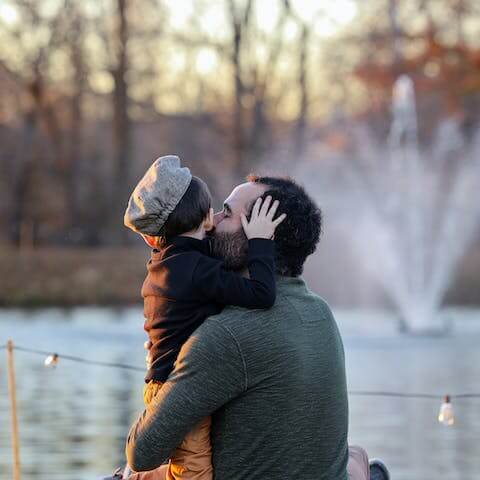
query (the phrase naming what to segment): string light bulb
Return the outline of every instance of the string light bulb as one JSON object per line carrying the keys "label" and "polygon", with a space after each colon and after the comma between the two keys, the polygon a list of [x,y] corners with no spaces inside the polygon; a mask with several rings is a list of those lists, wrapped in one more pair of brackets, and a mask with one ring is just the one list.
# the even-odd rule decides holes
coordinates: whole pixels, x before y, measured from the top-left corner
{"label": "string light bulb", "polygon": [[450,401],[450,396],[446,395],[443,399],[443,403],[441,405],[438,417],[439,422],[446,426],[452,426],[455,420],[454,417],[453,407]]}
{"label": "string light bulb", "polygon": [[50,367],[56,367],[58,363],[58,354],[54,353],[49,355],[48,355],[44,362],[45,366]]}

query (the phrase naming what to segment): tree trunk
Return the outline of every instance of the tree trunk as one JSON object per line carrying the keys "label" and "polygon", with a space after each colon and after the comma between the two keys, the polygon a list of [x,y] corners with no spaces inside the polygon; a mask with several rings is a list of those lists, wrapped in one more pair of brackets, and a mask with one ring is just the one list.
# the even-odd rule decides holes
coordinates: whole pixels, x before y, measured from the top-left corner
{"label": "tree trunk", "polygon": [[72,66],[75,73],[74,82],[74,90],[70,105],[71,118],[69,143],[68,148],[68,167],[65,173],[65,178],[66,198],[68,214],[68,223],[67,228],[74,229],[81,223],[80,217],[81,213],[79,208],[77,196],[79,177],[79,173],[78,165],[83,155],[83,100],[87,76],[83,48],[83,27],[79,12],[74,10],[72,13],[74,16],[70,40],[70,49]]}
{"label": "tree trunk", "polygon": [[127,16],[127,8],[128,0],[117,0],[117,8],[118,22],[116,36],[116,64],[112,73],[114,82],[113,101],[113,132],[114,162],[115,168],[114,177],[115,181],[112,199],[114,203],[112,210],[113,214],[114,232],[120,232],[115,237],[123,243],[125,239],[122,216],[127,202],[130,185],[129,180],[132,143],[131,134],[131,124],[128,112],[128,103],[129,105],[127,76],[128,66],[128,56],[127,47],[129,34]]}
{"label": "tree trunk", "polygon": [[236,175],[241,174],[241,170],[243,161],[245,144],[245,136],[243,118],[243,107],[242,103],[244,92],[242,79],[241,60],[242,25],[235,10],[234,0],[230,0],[229,5],[229,9],[232,31],[232,54],[231,58],[234,84],[234,93],[235,97],[234,102],[233,137],[234,171]]}
{"label": "tree trunk", "polygon": [[309,99],[308,96],[307,71],[308,67],[308,48],[310,37],[310,28],[304,23],[300,40],[300,46],[299,71],[298,82],[300,93],[300,107],[295,128],[294,153],[295,158],[298,158],[302,156],[305,150],[305,138],[307,126],[308,104]]}

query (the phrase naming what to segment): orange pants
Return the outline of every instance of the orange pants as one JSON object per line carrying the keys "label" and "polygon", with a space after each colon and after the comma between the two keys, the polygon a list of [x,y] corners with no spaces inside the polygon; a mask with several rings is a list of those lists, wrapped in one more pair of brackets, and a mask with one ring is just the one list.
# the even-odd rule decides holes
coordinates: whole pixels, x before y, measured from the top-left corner
{"label": "orange pants", "polygon": [[[369,464],[369,460],[365,450],[360,447],[354,446],[349,446],[349,456],[347,468],[348,476],[348,480],[370,480]],[[152,471],[140,473],[135,473],[129,476],[128,479],[141,480],[167,480],[168,471],[169,465],[164,465]]]}
{"label": "orange pants", "polygon": [[[211,445],[210,436],[211,418],[207,417],[197,424],[192,431],[189,432],[180,445],[175,451],[169,461],[168,465],[163,465],[157,469],[148,472],[132,473],[128,478],[132,480],[213,480],[213,472],[211,460]],[[144,402],[146,407],[150,404],[162,387],[162,383],[151,381],[144,386]]]}
{"label": "orange pants", "polygon": [[349,446],[349,457],[347,467],[348,476],[349,480],[370,480],[369,458],[365,450],[358,446]]}

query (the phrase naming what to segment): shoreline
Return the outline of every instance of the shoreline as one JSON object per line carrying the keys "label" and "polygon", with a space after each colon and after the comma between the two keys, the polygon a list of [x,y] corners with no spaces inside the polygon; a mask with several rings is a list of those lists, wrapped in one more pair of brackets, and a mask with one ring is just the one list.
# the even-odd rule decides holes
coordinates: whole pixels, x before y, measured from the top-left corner
{"label": "shoreline", "polygon": [[[141,305],[143,301],[140,292],[145,276],[145,266],[149,256],[148,248],[128,247],[70,248],[62,247],[48,247],[31,250],[20,250],[2,247],[0,251],[0,308],[37,308],[54,307],[71,308],[79,306],[116,307],[128,307]],[[480,250],[475,250],[459,264],[459,271],[445,297],[444,306],[480,306]],[[367,307],[388,306],[388,302],[377,297],[376,301],[357,301],[354,296],[356,284],[348,285],[348,277],[339,292],[329,280],[334,269],[330,266],[325,276],[312,275],[306,267],[305,277],[309,286],[327,299],[332,305],[349,307],[354,306]],[[352,292],[352,299],[348,300],[344,299],[344,292]]]}

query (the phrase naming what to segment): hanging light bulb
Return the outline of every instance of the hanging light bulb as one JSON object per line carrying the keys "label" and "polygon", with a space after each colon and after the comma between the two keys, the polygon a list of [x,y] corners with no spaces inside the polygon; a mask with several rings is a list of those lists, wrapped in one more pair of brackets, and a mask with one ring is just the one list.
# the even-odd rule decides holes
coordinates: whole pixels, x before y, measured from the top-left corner
{"label": "hanging light bulb", "polygon": [[54,353],[52,354],[50,354],[45,360],[44,364],[48,367],[56,367],[58,363],[58,354]]}
{"label": "hanging light bulb", "polygon": [[454,425],[454,414],[452,405],[450,401],[450,396],[446,395],[443,400],[439,413],[438,417],[438,421],[444,425],[449,426]]}

